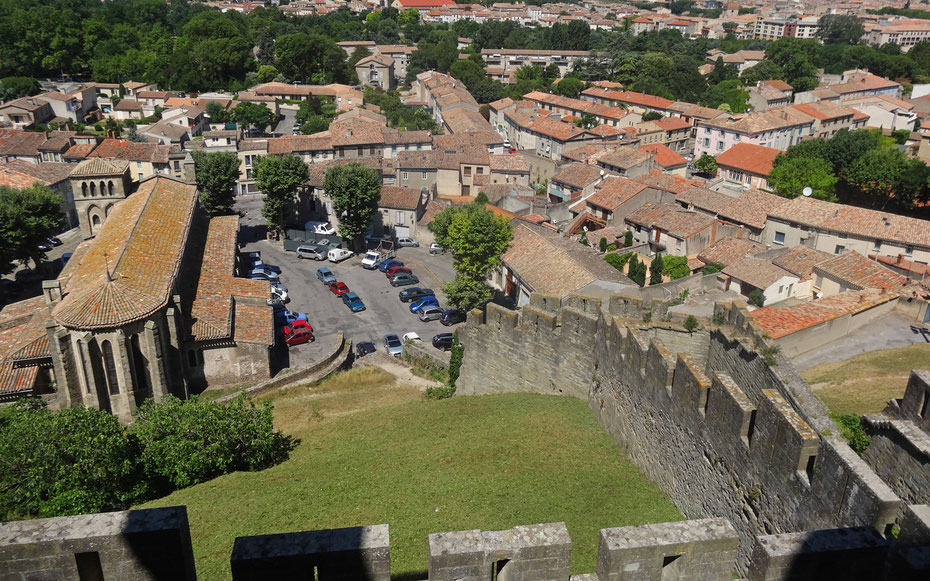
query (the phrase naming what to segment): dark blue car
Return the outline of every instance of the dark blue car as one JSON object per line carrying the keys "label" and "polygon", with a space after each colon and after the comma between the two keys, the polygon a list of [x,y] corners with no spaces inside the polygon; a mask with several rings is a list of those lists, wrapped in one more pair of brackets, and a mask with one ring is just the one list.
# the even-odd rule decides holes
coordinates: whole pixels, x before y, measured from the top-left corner
{"label": "dark blue car", "polygon": [[378,266],[379,271],[384,272],[393,267],[404,266],[404,263],[401,261],[391,259],[381,262]]}
{"label": "dark blue car", "polygon": [[274,315],[276,324],[281,326],[292,323],[298,320],[308,322],[308,314],[286,310],[282,308],[281,310],[275,310]]}
{"label": "dark blue car", "polygon": [[352,312],[357,312],[364,311],[366,308],[363,302],[357,294],[353,292],[348,292],[342,295],[342,301],[349,307]]}

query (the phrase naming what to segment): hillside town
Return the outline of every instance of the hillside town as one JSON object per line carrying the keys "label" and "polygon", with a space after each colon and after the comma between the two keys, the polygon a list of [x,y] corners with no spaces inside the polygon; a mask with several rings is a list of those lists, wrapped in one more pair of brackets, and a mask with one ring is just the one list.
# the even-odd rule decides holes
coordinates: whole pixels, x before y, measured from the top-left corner
{"label": "hillside town", "polygon": [[[162,19],[152,31],[115,9],[89,7],[81,40],[62,52],[36,57],[26,37],[0,42],[0,55],[15,54],[0,72],[0,409],[13,410],[35,400],[52,412],[87,408],[110,414],[130,431],[159,402],[224,401],[321,381],[351,366],[410,367],[403,377],[447,377],[441,397],[452,396],[461,365],[464,395],[505,392],[487,359],[514,347],[500,329],[532,330],[526,345],[557,338],[567,354],[622,319],[623,365],[633,365],[633,340],[670,369],[668,378],[700,366],[744,414],[742,440],[749,449],[758,410],[780,409],[804,442],[824,433],[802,396],[785,400],[718,362],[709,353],[727,332],[785,379],[823,365],[844,366],[854,356],[930,342],[930,12],[908,2],[728,1],[580,2],[466,4],[445,0],[260,1],[150,3]],[[927,375],[914,374],[883,409],[853,414],[853,423],[879,433],[890,425],[925,455],[928,449],[927,399],[914,403]],[[541,384],[526,391],[571,395],[577,377],[560,376],[554,355],[511,381]],[[757,534],[865,524],[851,517],[771,527],[757,514],[738,527],[742,542]],[[817,577],[751,573],[760,561],[733,552],[729,572],[703,578],[805,579]],[[926,463],[912,485],[891,485],[911,505],[928,504]],[[811,487],[817,456],[806,448],[796,473]],[[848,461],[890,478],[876,459]],[[126,19],[119,37],[103,31],[109,19]],[[600,345],[591,372],[584,372],[599,390]],[[930,545],[930,516],[915,524]],[[77,505],[46,516],[95,512]],[[535,374],[553,364],[548,388]],[[658,371],[640,359],[646,383]]]}

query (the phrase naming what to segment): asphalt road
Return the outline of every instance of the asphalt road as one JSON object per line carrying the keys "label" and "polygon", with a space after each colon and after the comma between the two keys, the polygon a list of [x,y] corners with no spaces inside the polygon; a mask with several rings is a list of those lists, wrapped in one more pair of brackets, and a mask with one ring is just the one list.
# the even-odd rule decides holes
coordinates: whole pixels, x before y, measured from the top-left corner
{"label": "asphalt road", "polygon": [[[407,332],[416,332],[428,344],[436,333],[455,331],[456,326],[446,327],[437,321],[422,322],[416,314],[410,313],[409,304],[399,301],[398,293],[406,287],[392,287],[384,274],[377,270],[367,270],[361,267],[361,256],[356,256],[337,264],[326,261],[301,260],[292,252],[287,252],[275,243],[266,240],[248,242],[240,249],[244,252],[261,251],[264,262],[281,267],[281,280],[288,290],[290,300],[286,306],[289,310],[307,313],[316,338],[315,342],[290,348],[290,367],[298,367],[312,362],[329,348],[339,330],[343,330],[347,339],[354,343],[371,340],[379,351],[383,351],[383,336],[392,332],[402,337]],[[441,305],[446,306],[445,297],[440,289],[443,283],[454,279],[451,255],[430,255],[426,247],[398,249],[396,259],[404,262],[420,280],[419,288],[433,288]],[[329,288],[318,280],[316,272],[319,267],[329,268],[339,281],[343,282],[364,301],[367,310],[353,314]]]}

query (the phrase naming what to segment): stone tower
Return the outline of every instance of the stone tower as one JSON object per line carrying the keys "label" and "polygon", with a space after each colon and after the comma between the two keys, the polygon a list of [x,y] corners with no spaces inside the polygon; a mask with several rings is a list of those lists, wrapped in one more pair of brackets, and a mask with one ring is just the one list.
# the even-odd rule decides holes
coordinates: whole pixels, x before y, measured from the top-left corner
{"label": "stone tower", "polygon": [[130,192],[129,162],[125,160],[96,158],[83,161],[71,172],[70,178],[76,211],[78,215],[81,233],[85,240],[94,237],[100,229],[115,203],[127,197]]}

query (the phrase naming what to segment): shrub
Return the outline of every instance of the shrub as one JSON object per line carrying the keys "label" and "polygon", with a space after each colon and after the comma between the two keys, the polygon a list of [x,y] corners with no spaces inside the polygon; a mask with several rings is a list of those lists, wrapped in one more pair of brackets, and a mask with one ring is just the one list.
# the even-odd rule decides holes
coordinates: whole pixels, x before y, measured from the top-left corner
{"label": "shrub", "polygon": [[704,275],[717,273],[723,271],[724,265],[713,262],[707,264],[703,267],[702,271]]}
{"label": "shrub", "polygon": [[631,253],[626,253],[621,255],[617,254],[609,254],[604,256],[604,260],[619,271],[623,272],[625,266],[630,259],[634,255]]}
{"label": "shrub", "polygon": [[460,370],[464,355],[464,349],[459,340],[459,332],[457,329],[453,335],[453,343],[450,354],[449,375],[449,385],[454,391],[456,383],[460,373]]}
{"label": "shrub", "polygon": [[630,261],[629,267],[627,271],[627,275],[630,279],[641,287],[645,286],[646,278],[646,268],[645,264],[641,262],[634,256],[633,256]]}
{"label": "shrub", "polygon": [[687,331],[691,334],[695,330],[698,328],[698,322],[696,318],[692,315],[688,315],[684,322],[684,326]]}
{"label": "shrub", "polygon": [[608,246],[606,237],[601,237],[599,241],[599,248],[602,253],[606,252]]}
{"label": "shrub", "polygon": [[723,310],[719,310],[714,313],[712,318],[712,322],[716,325],[723,325],[726,320],[726,316]]}
{"label": "shrub", "polygon": [[860,416],[854,413],[844,414],[831,413],[830,417],[837,424],[841,436],[848,441],[850,445],[857,454],[862,455],[870,444],[870,440],[862,425]]}
{"label": "shrub", "polygon": [[626,247],[631,247],[633,243],[633,235],[632,231],[626,231],[624,237],[624,241],[623,246]]}
{"label": "shrub", "polygon": [[455,388],[449,385],[442,385],[440,386],[428,387],[425,393],[425,397],[428,399],[437,400],[449,398],[453,396],[455,392]]}
{"label": "shrub", "polygon": [[112,414],[82,407],[52,412],[40,400],[26,399],[0,411],[0,497],[0,515],[4,520],[34,516],[45,517],[97,512],[122,509],[146,497],[148,490],[139,468],[136,444]]}
{"label": "shrub", "polygon": [[680,256],[667,256],[664,258],[663,269],[663,274],[669,276],[671,280],[674,280],[686,277],[691,274],[690,269],[687,264],[687,258]]}
{"label": "shrub", "polygon": [[747,302],[751,305],[761,308],[764,304],[765,298],[763,291],[759,289],[754,289],[747,295]]}
{"label": "shrub", "polygon": [[170,396],[157,403],[150,400],[138,409],[138,415],[129,432],[138,438],[141,446],[141,460],[146,473],[157,485],[167,488],[179,488],[189,486],[232,471],[262,469],[286,459],[297,442],[273,428],[272,405],[266,401],[259,405],[242,395],[226,405],[205,401],[195,397],[186,401]]}
{"label": "shrub", "polygon": [[617,248],[616,244],[609,244],[606,249],[606,252],[613,252],[617,250]]}

